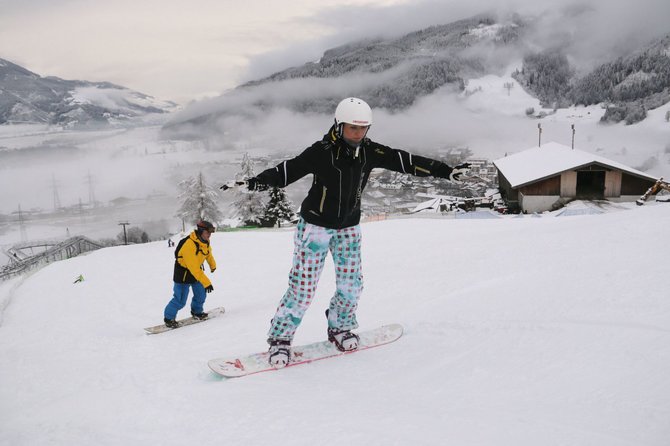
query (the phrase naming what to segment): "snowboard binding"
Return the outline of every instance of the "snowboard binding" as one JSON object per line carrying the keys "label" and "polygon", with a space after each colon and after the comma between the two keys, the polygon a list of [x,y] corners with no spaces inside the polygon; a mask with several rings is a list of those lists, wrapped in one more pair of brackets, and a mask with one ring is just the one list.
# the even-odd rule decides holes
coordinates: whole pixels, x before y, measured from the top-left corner
{"label": "snowboard binding", "polygon": [[271,366],[275,368],[282,368],[288,365],[290,358],[290,341],[276,340],[271,339],[267,341],[270,343],[270,347],[268,351],[269,355],[268,361]]}
{"label": "snowboard binding", "polygon": [[328,331],[328,340],[334,344],[338,350],[343,352],[355,350],[359,347],[360,339],[358,335],[348,330],[337,330],[329,328]]}

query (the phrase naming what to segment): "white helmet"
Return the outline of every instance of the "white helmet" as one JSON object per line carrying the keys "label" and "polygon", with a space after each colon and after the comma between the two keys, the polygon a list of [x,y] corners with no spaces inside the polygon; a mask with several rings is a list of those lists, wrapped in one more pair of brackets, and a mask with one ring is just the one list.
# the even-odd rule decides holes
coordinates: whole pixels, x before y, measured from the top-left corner
{"label": "white helmet", "polygon": [[361,99],[350,97],[341,101],[338,105],[335,112],[335,121],[337,125],[344,123],[360,126],[370,126],[372,123],[372,111],[369,105]]}

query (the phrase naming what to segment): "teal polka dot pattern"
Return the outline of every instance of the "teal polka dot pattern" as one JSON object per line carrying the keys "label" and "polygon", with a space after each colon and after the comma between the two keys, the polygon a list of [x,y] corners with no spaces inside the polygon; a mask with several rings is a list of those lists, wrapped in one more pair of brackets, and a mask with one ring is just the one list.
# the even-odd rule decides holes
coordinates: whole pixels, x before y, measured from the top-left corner
{"label": "teal polka dot pattern", "polygon": [[282,298],[271,323],[271,327],[268,333],[269,338],[291,341],[314,297],[327,255],[331,252],[336,274],[336,291],[329,304],[328,327],[341,330],[350,330],[358,327],[355,314],[363,287],[363,281],[361,269],[361,234],[360,225],[341,229],[329,229],[307,223],[300,218],[294,237],[294,249],[293,262],[289,277],[288,289]]}

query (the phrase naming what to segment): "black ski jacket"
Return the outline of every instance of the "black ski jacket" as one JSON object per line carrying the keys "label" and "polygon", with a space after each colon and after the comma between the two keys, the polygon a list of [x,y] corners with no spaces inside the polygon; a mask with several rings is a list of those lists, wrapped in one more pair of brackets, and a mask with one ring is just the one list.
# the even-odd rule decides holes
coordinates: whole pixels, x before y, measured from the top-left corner
{"label": "black ski jacket", "polygon": [[453,168],[441,162],[382,145],[367,138],[363,139],[358,150],[351,147],[338,136],[334,125],[323,138],[306,149],[299,155],[257,175],[257,179],[263,184],[274,187],[284,187],[298,180],[308,174],[313,174],[313,184],[301,206],[301,216],[309,223],[328,228],[339,229],[357,225],[360,221],[360,209],[362,192],[366,185],[371,171],[375,168],[383,168],[398,172],[412,174],[418,176],[433,176],[447,179]]}

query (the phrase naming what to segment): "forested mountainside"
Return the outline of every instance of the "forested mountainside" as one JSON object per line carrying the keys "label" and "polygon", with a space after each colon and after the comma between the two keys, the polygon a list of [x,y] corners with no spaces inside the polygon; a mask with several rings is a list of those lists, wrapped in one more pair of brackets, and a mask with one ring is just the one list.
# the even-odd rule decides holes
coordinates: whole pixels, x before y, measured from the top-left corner
{"label": "forested mountainside", "polygon": [[227,125],[219,119],[232,116],[259,117],[273,109],[285,109],[298,113],[312,112],[329,114],[343,97],[356,96],[363,98],[374,108],[383,108],[393,112],[407,109],[419,99],[430,95],[439,89],[450,88],[456,93],[462,92],[468,80],[490,75],[504,76],[516,62],[520,65],[512,75],[529,93],[539,99],[544,107],[559,108],[573,105],[605,103],[608,110],[602,120],[634,122],[644,119],[647,110],[660,106],[670,100],[670,34],[634,52],[581,72],[574,67],[565,38],[536,42],[539,25],[531,18],[512,15],[502,19],[490,14],[478,16],[420,30],[399,37],[368,39],[353,42],[325,51],[319,60],[278,72],[264,78],[245,83],[213,100],[193,104],[177,115],[164,128],[177,138],[181,134],[197,137],[206,126],[218,132]]}
{"label": "forested mountainside", "polygon": [[656,108],[670,101],[670,34],[631,54],[601,65],[582,77],[577,76],[575,68],[570,65],[567,55],[560,50],[553,49],[527,55],[523,61],[523,66],[514,77],[548,107],[563,107],[571,105],[589,105],[601,103],[607,104],[607,111],[603,117],[604,121],[618,122],[624,120],[629,124],[645,119],[647,110]]}

